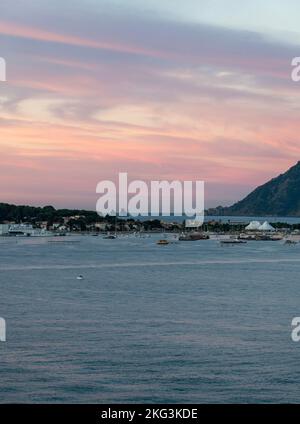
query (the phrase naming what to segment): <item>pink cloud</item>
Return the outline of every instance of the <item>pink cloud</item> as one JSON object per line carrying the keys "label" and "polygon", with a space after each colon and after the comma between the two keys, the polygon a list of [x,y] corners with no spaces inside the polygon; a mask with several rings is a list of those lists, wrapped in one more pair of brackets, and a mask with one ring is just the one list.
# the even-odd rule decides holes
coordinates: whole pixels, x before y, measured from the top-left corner
{"label": "pink cloud", "polygon": [[[300,129],[298,114],[300,90],[290,84],[285,69],[289,48],[266,43],[259,36],[241,41],[234,32],[213,28],[191,28],[169,23],[167,27],[159,23],[149,32],[149,23],[136,23],[136,27],[115,26],[112,35],[108,31],[90,32],[88,26],[80,28],[80,36],[71,27],[60,31],[2,20],[0,24],[0,33],[15,44],[17,50],[11,79],[4,89],[1,117],[1,201],[48,203],[63,206],[94,205],[96,183],[101,179],[114,178],[119,171],[127,171],[134,179],[204,179],[208,184],[207,201],[216,203],[234,199],[298,161],[300,150],[297,135]],[[24,43],[29,51],[23,64],[19,56]],[[34,40],[40,43],[27,43]]]}
{"label": "pink cloud", "polygon": [[109,41],[109,42],[90,39],[91,38],[84,38],[73,35],[61,34],[34,27],[14,23],[5,21],[0,21],[0,34],[9,36],[55,43],[64,44],[99,49],[115,51],[121,53],[140,54],[150,56],[160,56],[160,52],[155,50],[147,49],[137,46],[130,45],[125,43]]}

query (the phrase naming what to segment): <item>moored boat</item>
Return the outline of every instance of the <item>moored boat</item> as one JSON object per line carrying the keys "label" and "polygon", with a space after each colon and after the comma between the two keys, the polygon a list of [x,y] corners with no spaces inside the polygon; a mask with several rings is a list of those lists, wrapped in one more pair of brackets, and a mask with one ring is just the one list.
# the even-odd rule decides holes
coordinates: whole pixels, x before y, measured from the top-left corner
{"label": "moored boat", "polygon": [[179,237],[179,241],[192,241],[203,240],[207,240],[209,239],[209,235],[202,233],[187,233],[183,234]]}
{"label": "moored boat", "polygon": [[168,245],[169,243],[169,241],[165,239],[162,239],[157,241],[157,245]]}
{"label": "moored boat", "polygon": [[104,235],[103,239],[108,239],[113,240],[117,238],[117,236],[115,235],[109,235],[109,234],[105,236]]}
{"label": "moored boat", "polygon": [[288,239],[286,241],[285,239],[285,244],[290,245],[296,245],[298,242],[294,240]]}
{"label": "moored boat", "polygon": [[223,244],[246,244],[247,242],[246,240],[236,239],[227,239],[223,240],[220,240],[220,243]]}

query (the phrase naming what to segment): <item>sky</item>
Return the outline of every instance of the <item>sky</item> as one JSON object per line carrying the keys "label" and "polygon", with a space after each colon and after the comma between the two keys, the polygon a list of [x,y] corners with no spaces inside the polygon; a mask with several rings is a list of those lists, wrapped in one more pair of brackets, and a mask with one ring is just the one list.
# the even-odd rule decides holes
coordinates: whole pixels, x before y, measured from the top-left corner
{"label": "sky", "polygon": [[291,81],[291,59],[300,55],[300,3],[295,0],[255,0],[250,3],[232,0],[53,0],[1,0],[0,27],[0,55],[7,63],[7,82],[0,82],[0,202],[94,209],[97,200],[96,185],[101,180],[115,180],[119,172],[128,172],[130,180],[204,180],[206,188],[206,207],[231,204],[245,196],[254,188],[286,170],[300,159],[300,84]]}

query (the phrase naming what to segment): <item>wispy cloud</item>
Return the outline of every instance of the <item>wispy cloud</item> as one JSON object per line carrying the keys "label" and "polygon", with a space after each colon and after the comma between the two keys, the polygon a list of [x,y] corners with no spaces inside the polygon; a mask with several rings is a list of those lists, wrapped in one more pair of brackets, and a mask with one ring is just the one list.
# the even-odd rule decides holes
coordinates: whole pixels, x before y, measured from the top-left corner
{"label": "wispy cloud", "polygon": [[[70,12],[62,4],[58,9],[44,1],[40,6],[28,0],[28,9],[22,14],[7,1],[0,20],[0,32],[3,41],[1,54],[8,59],[8,83],[0,87],[1,159],[0,176],[12,190],[3,194],[3,200],[17,201],[26,188],[32,201],[44,200],[46,192],[53,203],[69,200],[92,208],[94,187],[99,179],[112,177],[120,170],[126,169],[137,178],[201,178],[207,181],[209,205],[226,201],[222,193],[226,192],[229,201],[298,160],[300,149],[297,139],[299,129],[300,88],[290,81],[290,58],[296,55],[295,46],[285,41],[251,31],[192,22],[171,20],[166,17],[99,8],[101,1],[92,9],[77,6]],[[76,180],[77,191],[69,187]]]}

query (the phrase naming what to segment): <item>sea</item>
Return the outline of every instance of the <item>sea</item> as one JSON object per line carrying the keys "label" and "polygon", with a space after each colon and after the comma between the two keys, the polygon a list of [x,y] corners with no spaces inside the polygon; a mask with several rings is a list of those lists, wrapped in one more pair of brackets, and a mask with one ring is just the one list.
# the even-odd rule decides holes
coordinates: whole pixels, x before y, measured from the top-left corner
{"label": "sea", "polygon": [[280,241],[253,241],[241,245],[223,246],[215,240],[176,243],[170,234],[170,245],[160,246],[155,243],[162,234],[144,238],[131,236],[111,240],[89,236],[74,236],[58,238],[0,238],[0,316],[6,320],[6,342],[0,342],[0,403],[276,403],[289,403],[300,402],[300,344],[291,339],[291,320],[300,315],[300,244],[287,245]]}

